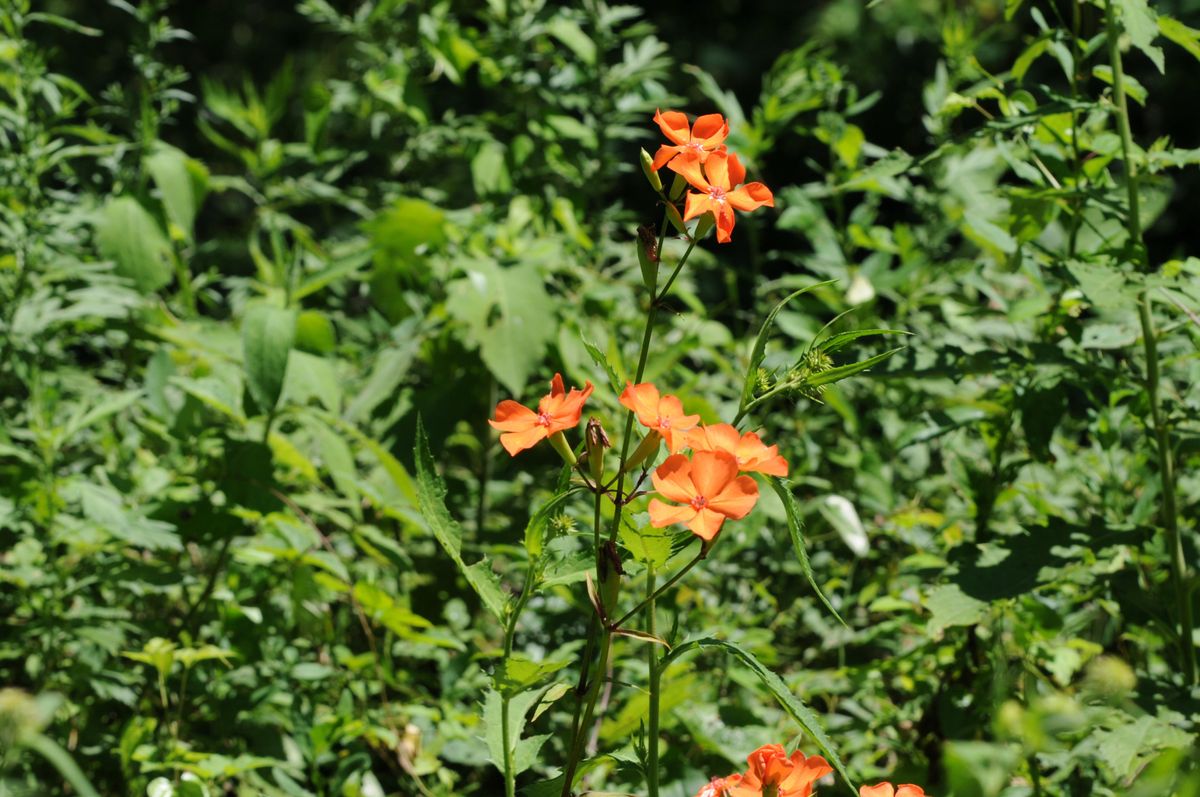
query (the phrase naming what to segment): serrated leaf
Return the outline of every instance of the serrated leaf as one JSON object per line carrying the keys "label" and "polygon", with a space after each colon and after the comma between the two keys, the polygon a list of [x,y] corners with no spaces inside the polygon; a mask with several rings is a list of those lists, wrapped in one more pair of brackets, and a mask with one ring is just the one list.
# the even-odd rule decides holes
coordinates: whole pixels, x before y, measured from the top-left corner
{"label": "serrated leaf", "polygon": [[1182,47],[1194,57],[1200,60],[1200,30],[1194,29],[1171,17],[1159,14],[1157,21],[1159,31],[1169,40]]}
{"label": "serrated leaf", "polygon": [[274,409],[282,391],[289,356],[295,336],[295,311],[258,303],[248,310],[242,322],[243,354],[247,388],[261,412],[269,412]]}
{"label": "serrated leaf", "polygon": [[889,335],[911,335],[911,333],[902,330],[883,328],[874,328],[842,332],[832,336],[815,347],[827,353],[833,353],[843,348],[850,343],[863,337]]}
{"label": "serrated leaf", "polygon": [[822,603],[833,616],[845,627],[845,622],[824,594],[817,582],[808,557],[803,537],[803,520],[798,506],[789,486],[777,476],[767,476],[768,482],[784,506],[790,536],[794,551],[804,576]]}
{"label": "serrated leaf", "polygon": [[492,570],[490,561],[485,558],[474,564],[464,567],[463,571],[468,582],[480,597],[484,605],[498,620],[504,620],[507,609],[507,600],[504,594],[497,574]]}
{"label": "serrated leaf", "polygon": [[95,222],[97,246],[102,256],[114,262],[117,273],[132,280],[141,291],[151,294],[171,282],[173,250],[170,243],[157,222],[136,199],[127,196],[110,199],[98,215]]}
{"label": "serrated leaf", "polygon": [[853,791],[858,792],[833,744],[815,714],[799,698],[795,696],[779,676],[763,664],[751,653],[735,643],[708,637],[685,641],[665,656],[662,663],[664,669],[672,662],[688,652],[710,647],[720,649],[734,656],[753,672],[794,721],[815,741],[828,761]]}
{"label": "serrated leaf", "polygon": [[1162,74],[1165,70],[1164,52],[1158,47],[1153,46],[1154,39],[1158,36],[1159,30],[1157,15],[1146,0],[1113,0],[1121,11],[1120,18],[1133,46],[1147,56]]}
{"label": "serrated leaf", "polygon": [[616,371],[604,353],[591,341],[581,335],[581,339],[585,348],[593,363],[603,370],[609,382],[609,386],[614,395],[620,395],[624,388],[623,384]]}
{"label": "serrated leaf", "polygon": [[934,587],[926,597],[925,603],[931,614],[926,628],[931,635],[939,634],[947,627],[973,625],[982,620],[989,604],[968,595],[956,584],[946,584]]}

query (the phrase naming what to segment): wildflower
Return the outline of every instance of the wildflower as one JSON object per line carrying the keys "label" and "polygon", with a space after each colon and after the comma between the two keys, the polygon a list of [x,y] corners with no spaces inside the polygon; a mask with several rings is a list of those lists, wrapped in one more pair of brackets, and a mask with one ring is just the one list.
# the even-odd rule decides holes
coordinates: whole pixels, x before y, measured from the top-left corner
{"label": "wildflower", "polygon": [[778,797],[807,797],[811,794],[813,785],[818,779],[833,771],[828,763],[820,756],[805,757],[802,752],[796,751],[789,758],[781,745],[769,744],[759,748],[748,757],[749,768],[743,776],[740,784],[731,790],[731,797],[760,797],[766,793]]}
{"label": "wildflower", "polygon": [[778,452],[778,445],[766,446],[756,434],[751,432],[741,435],[732,425],[726,424],[704,425],[690,432],[688,438],[689,445],[696,451],[724,451],[735,456],[740,472],[754,472],[783,477],[788,476],[788,463]]}
{"label": "wildflower", "polygon": [[926,797],[922,787],[910,784],[903,784],[896,788],[889,782],[883,782],[873,786],[860,786],[860,797]]}
{"label": "wildflower", "polygon": [[665,136],[673,144],[660,146],[650,166],[656,172],[678,155],[688,153],[698,158],[700,163],[704,163],[710,154],[722,147],[723,143],[729,132],[729,125],[720,114],[710,114],[699,116],[690,128],[685,113],[675,111],[661,112],[657,109],[654,119]]}
{"label": "wildflower", "polygon": [[635,385],[628,383],[620,397],[621,404],[635,413],[640,423],[660,435],[666,441],[669,452],[675,454],[687,444],[687,433],[699,423],[699,415],[685,415],[681,401],[673,395],[660,396],[658,389],[652,383],[643,383]]}
{"label": "wildflower", "polygon": [[594,389],[589,380],[582,391],[573,387],[568,394],[565,390],[561,374],[556,373],[551,383],[551,391],[540,400],[536,412],[512,400],[500,401],[495,410],[495,420],[489,420],[490,425],[501,431],[500,442],[509,454],[514,456],[521,451],[532,447],[542,440],[549,438],[559,452],[569,461],[575,459],[560,432],[579,425],[583,405]]}
{"label": "wildflower", "polygon": [[741,782],[741,774],[735,774],[722,778],[714,778],[709,782],[703,785],[697,793],[695,797],[728,797],[731,789]]}
{"label": "wildflower", "polygon": [[737,188],[745,178],[746,172],[736,155],[722,151],[712,153],[705,159],[691,152],[670,160],[669,167],[687,180],[699,193],[688,192],[684,215],[685,222],[711,211],[715,219],[718,243],[725,243],[731,240],[731,233],[735,224],[734,210],[751,211],[763,206],[774,207],[773,195],[765,185],[756,181]]}
{"label": "wildflower", "polygon": [[691,531],[707,543],[716,538],[725,519],[741,519],[749,513],[758,499],[758,488],[752,477],[739,474],[735,456],[723,451],[701,451],[695,453],[691,461],[683,454],[671,455],[652,474],[653,487],[666,499],[683,504],[678,506],[665,503],[656,498],[650,501],[649,510],[652,525],[661,528],[677,523],[685,524]]}

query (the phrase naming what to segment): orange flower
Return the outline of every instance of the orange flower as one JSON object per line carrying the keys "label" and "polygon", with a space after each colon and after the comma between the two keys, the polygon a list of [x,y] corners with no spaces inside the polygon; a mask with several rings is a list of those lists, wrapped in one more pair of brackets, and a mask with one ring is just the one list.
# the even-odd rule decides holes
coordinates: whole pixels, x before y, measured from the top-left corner
{"label": "orange flower", "polygon": [[883,782],[873,786],[860,786],[860,797],[926,797],[922,787],[910,784],[903,784],[896,789],[890,782]]}
{"label": "orange flower", "polygon": [[709,154],[721,147],[730,130],[728,124],[720,114],[710,114],[699,116],[690,128],[686,115],[677,111],[662,112],[657,109],[654,119],[667,139],[674,145],[662,145],[657,152],[651,165],[652,170],[657,170],[670,161],[677,155],[684,153],[692,153],[699,157],[701,163],[705,162]]}
{"label": "orange flower", "polygon": [[730,790],[740,782],[742,777],[739,773],[722,778],[714,778],[708,783],[702,786],[695,797],[726,797],[730,794]]}
{"label": "orange flower", "polygon": [[718,424],[710,426],[702,426],[689,432],[688,443],[694,451],[724,451],[735,456],[740,472],[755,472],[782,477],[788,476],[788,462],[779,454],[777,445],[766,446],[753,431],[741,436],[734,427],[728,424]]}
{"label": "orange flower", "polygon": [[736,188],[745,178],[745,169],[735,154],[720,151],[711,153],[705,160],[692,151],[670,160],[669,168],[681,175],[700,193],[688,192],[683,220],[690,220],[709,212],[713,213],[716,222],[718,243],[729,242],[735,222],[734,210],[751,211],[761,206],[774,207],[773,194],[764,184],[756,181]]}
{"label": "orange flower", "polygon": [[828,763],[820,756],[805,757],[800,751],[796,751],[789,758],[781,745],[769,744],[759,748],[748,757],[749,768],[743,776],[740,784],[731,790],[731,797],[760,797],[765,792],[781,797],[807,797],[811,794],[813,785],[818,779],[833,771]]}
{"label": "orange flower", "polygon": [[653,486],[663,497],[683,505],[676,506],[652,498],[649,508],[652,526],[661,528],[681,522],[707,543],[714,539],[726,519],[741,519],[749,513],[758,499],[758,488],[752,477],[739,475],[736,459],[731,454],[721,451],[696,452],[691,461],[683,454],[669,456],[652,475]]}
{"label": "orange flower", "polygon": [[620,398],[620,403],[635,413],[640,423],[649,428],[658,432],[666,442],[669,452],[674,454],[687,444],[687,432],[694,428],[699,421],[699,415],[684,415],[681,401],[673,395],[660,396],[658,389],[652,383],[643,383],[636,385],[628,383]]}
{"label": "orange flower", "polygon": [[551,383],[551,391],[540,400],[536,412],[512,400],[501,401],[496,407],[494,420],[489,420],[489,424],[504,433],[500,435],[500,442],[510,455],[514,456],[521,451],[532,447],[542,440],[578,425],[584,404],[594,389],[589,380],[583,390],[572,388],[569,394],[565,391],[561,374],[556,373]]}

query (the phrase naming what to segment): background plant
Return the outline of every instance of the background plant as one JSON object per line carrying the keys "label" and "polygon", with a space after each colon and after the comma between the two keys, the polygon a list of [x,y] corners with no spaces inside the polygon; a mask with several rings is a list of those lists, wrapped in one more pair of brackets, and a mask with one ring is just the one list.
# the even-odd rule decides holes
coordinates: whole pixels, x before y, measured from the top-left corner
{"label": "background plant", "polygon": [[[921,782],[932,795],[1193,793],[1197,704],[1186,674],[1168,523],[1174,513],[1185,563],[1196,563],[1196,311],[1194,244],[1196,118],[1188,101],[1200,23],[1191,2],[1114,3],[1130,136],[1121,135],[1105,3],[886,0],[808,5],[657,4],[642,11],[593,3],[113,3],[7,0],[0,7],[0,654],[0,681],[29,695],[61,695],[42,728],[102,794],[145,794],[147,787],[253,794],[494,794],[502,789],[478,715],[504,636],[420,517],[412,456],[419,413],[463,535],[463,557],[520,584],[523,530],[554,487],[510,466],[483,422],[501,395],[538,396],[545,372],[597,381],[586,338],[627,377],[641,326],[633,230],[658,219],[633,155],[657,140],[644,122],[657,106],[719,111],[734,122],[733,146],[777,193],[776,216],[742,218],[729,252],[693,255],[645,368],[709,421],[736,415],[753,340],[764,316],[790,292],[825,280],[778,311],[754,390],[781,389],[757,422],[790,460],[814,578],[848,627],[834,621],[791,554],[785,508],[771,497],[660,610],[659,629],[713,627],[734,606],[740,621],[725,639],[751,652],[818,714],[857,778]],[[708,774],[730,771],[759,743],[795,732],[788,716],[738,661],[704,655],[679,661],[662,696],[662,794],[690,796]],[[591,519],[572,510],[553,520],[557,558],[518,651],[540,666],[586,635],[579,579],[591,564],[568,544]],[[853,307],[829,332],[903,328],[905,349],[861,379],[822,389],[806,376],[826,364],[808,348],[823,325]],[[67,778],[53,762],[22,745],[0,753],[8,792],[65,793]],[[646,698],[630,691],[607,707],[597,743],[611,750],[637,734]],[[642,781],[633,749],[590,770],[592,787],[637,792]],[[520,783],[554,777],[563,740],[552,738]],[[1140,307],[1147,296],[1160,373],[1151,397]],[[893,347],[868,339],[829,355],[834,367]],[[570,721],[564,701],[530,720],[528,737]],[[1175,455],[1175,513],[1165,510],[1161,451]],[[615,678],[644,683],[645,662],[632,660]]]}

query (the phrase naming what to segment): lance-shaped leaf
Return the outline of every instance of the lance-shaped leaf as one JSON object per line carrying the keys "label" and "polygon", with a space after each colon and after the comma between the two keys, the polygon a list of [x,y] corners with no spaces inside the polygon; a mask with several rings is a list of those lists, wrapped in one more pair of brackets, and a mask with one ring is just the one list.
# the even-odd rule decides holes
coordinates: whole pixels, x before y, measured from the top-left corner
{"label": "lance-shaped leaf", "polygon": [[768,475],[767,480],[785,508],[790,538],[803,574],[818,597],[828,610],[842,625],[847,625],[827,598],[816,581],[803,539],[803,521],[794,496],[786,483],[778,477]]}
{"label": "lance-shaped leaf", "polygon": [[295,311],[263,304],[258,304],[248,310],[242,322],[243,354],[247,389],[261,412],[269,412],[274,409],[281,393],[289,356],[295,337]]}
{"label": "lance-shaped leaf", "polygon": [[833,284],[833,279],[804,287],[788,295],[775,305],[765,318],[756,338],[752,348],[742,392],[741,403],[743,407],[747,406],[754,397],[754,388],[757,382],[757,372],[764,358],[766,345],[768,339],[776,317],[781,310],[791,301],[797,297],[821,287]]}
{"label": "lance-shaped leaf", "polygon": [[717,648],[734,656],[756,675],[780,705],[808,736],[816,742],[825,757],[855,794],[857,791],[831,740],[822,727],[817,717],[799,698],[795,696],[779,676],[764,665],[751,653],[735,643],[710,637],[687,640],[665,656],[662,665],[664,669],[685,654],[704,648]]}

